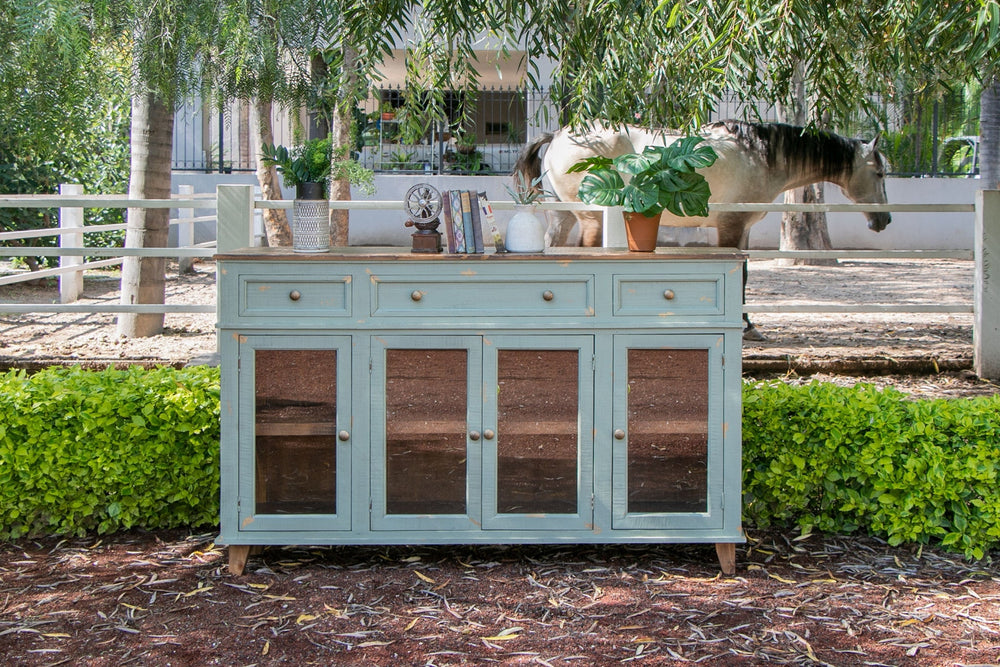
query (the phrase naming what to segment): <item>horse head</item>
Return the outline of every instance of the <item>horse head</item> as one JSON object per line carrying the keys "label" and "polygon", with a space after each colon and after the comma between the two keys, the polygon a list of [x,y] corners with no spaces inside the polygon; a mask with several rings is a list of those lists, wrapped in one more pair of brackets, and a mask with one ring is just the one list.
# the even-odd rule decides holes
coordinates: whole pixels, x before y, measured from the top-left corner
{"label": "horse head", "polygon": [[[853,169],[845,185],[842,189],[847,197],[855,203],[873,203],[882,204],[887,203],[885,181],[886,161],[877,148],[878,136],[869,142],[858,141]],[[865,212],[869,229],[879,232],[891,223],[891,215],[887,212]]]}

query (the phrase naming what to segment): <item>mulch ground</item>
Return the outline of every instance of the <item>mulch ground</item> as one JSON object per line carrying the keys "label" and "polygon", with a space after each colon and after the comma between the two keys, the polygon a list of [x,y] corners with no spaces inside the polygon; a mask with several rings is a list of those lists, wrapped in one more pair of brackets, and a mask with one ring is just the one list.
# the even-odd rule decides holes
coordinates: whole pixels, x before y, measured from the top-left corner
{"label": "mulch ground", "polygon": [[893,548],[873,538],[753,534],[739,547],[737,576],[721,577],[712,545],[452,547],[273,547],[251,558],[243,577],[228,575],[224,550],[213,543],[213,533],[195,535],[172,531],[95,538],[31,540],[0,545],[0,660],[4,665],[463,665],[762,664],[827,665],[987,665],[1000,663],[1000,573],[994,564],[969,562],[934,549]]}

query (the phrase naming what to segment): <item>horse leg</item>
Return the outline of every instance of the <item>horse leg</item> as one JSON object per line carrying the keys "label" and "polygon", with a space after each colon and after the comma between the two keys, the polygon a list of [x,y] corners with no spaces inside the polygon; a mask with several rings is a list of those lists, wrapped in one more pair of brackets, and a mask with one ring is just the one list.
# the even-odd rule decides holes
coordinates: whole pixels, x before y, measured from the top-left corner
{"label": "horse leg", "polygon": [[[735,247],[741,250],[747,250],[749,245],[749,225],[739,215],[721,217],[718,223],[718,247]],[[751,321],[747,313],[743,313],[744,327],[742,340],[756,342],[765,341],[766,337],[761,333]],[[742,303],[746,304],[746,285],[748,277],[748,262],[744,259],[742,271]]]}
{"label": "horse leg", "polygon": [[545,243],[546,247],[566,246],[567,244],[569,235],[576,221],[576,216],[570,211],[553,210],[545,212],[549,222],[546,232],[545,239]]}
{"label": "horse leg", "polygon": [[577,217],[580,227],[580,245],[587,247],[600,247],[603,242],[603,214],[596,211],[583,211],[577,213]]}

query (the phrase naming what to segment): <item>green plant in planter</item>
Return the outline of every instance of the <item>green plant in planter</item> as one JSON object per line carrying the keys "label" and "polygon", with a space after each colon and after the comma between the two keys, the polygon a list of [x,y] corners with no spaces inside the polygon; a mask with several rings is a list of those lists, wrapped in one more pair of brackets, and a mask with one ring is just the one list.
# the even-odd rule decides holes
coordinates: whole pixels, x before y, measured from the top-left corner
{"label": "green plant in planter", "polygon": [[346,179],[370,195],[374,190],[374,173],[360,165],[350,154],[347,146],[333,150],[331,140],[327,138],[310,140],[290,150],[282,145],[263,145],[260,159],[267,165],[273,165],[282,176],[285,185],[300,190],[300,185],[308,183],[316,183],[320,185],[323,197],[328,196],[328,183],[331,178],[335,180]]}
{"label": "green plant in planter", "polygon": [[627,153],[614,158],[598,156],[579,161],[569,169],[569,173],[588,172],[581,183],[578,196],[582,202],[604,206],[621,206],[626,211],[654,217],[666,210],[678,216],[707,216],[710,188],[704,177],[694,170],[711,166],[717,158],[715,151],[708,145],[698,146],[703,140],[699,137],[685,137],[668,146],[649,146],[641,153]]}
{"label": "green plant in planter", "polygon": [[532,206],[536,204],[540,198],[555,197],[554,193],[548,191],[542,188],[542,181],[545,175],[544,173],[529,182],[526,176],[520,171],[516,171],[513,176],[513,188],[505,185],[506,190],[516,205],[521,206]]}
{"label": "green plant in planter", "polygon": [[474,133],[463,130],[456,131],[454,136],[456,149],[459,153],[466,154],[471,154],[477,150],[477,139]]}
{"label": "green plant in planter", "polygon": [[321,185],[323,198],[327,196],[327,187],[332,164],[332,141],[328,138],[323,139],[312,139],[290,150],[284,146],[263,144],[260,159],[267,166],[274,166],[282,176],[284,184],[288,187],[295,187],[299,192],[305,183],[317,183]]}

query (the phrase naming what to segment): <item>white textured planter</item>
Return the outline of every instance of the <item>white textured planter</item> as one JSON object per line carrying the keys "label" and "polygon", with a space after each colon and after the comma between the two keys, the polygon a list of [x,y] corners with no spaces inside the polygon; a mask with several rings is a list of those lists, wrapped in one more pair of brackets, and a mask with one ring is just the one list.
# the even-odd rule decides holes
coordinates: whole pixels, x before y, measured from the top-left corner
{"label": "white textured planter", "polygon": [[544,237],[544,227],[540,219],[533,212],[535,207],[527,206],[516,206],[514,215],[509,220],[506,233],[505,245],[508,252],[533,253],[539,253],[544,251],[545,244]]}
{"label": "white textured planter", "polygon": [[294,252],[311,253],[325,252],[329,250],[330,242],[329,202],[325,199],[294,199],[293,204],[293,215],[292,226],[293,248]]}

